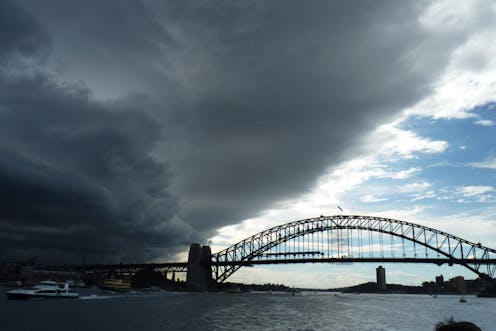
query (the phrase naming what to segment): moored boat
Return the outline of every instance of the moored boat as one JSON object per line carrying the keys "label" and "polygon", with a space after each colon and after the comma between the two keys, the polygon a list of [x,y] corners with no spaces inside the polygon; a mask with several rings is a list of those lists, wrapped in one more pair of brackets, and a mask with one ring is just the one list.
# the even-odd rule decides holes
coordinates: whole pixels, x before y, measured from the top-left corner
{"label": "moored boat", "polygon": [[69,290],[69,285],[65,282],[64,287],[60,287],[56,282],[50,281],[43,281],[30,288],[15,289],[7,292],[8,299],[29,299],[34,298],[57,299],[74,299],[79,298],[79,294]]}

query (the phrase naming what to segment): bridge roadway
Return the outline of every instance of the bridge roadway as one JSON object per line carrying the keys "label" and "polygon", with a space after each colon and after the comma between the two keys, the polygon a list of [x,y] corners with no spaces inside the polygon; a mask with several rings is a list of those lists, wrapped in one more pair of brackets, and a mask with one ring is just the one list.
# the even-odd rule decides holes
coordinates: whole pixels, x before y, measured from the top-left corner
{"label": "bridge roadway", "polygon": [[451,266],[455,264],[463,265],[468,263],[491,264],[496,264],[496,259],[487,259],[483,260],[465,259],[464,260],[458,259],[432,258],[292,258],[290,259],[265,259],[246,261],[218,261],[220,262],[213,261],[211,266],[248,266],[274,264],[289,264],[312,263],[389,263],[430,263],[439,265],[447,264]]}
{"label": "bridge roadway", "polygon": [[43,268],[48,271],[68,271],[92,273],[122,273],[133,274],[142,269],[150,270],[154,270],[166,272],[186,272],[188,263],[186,262],[166,262],[162,263],[130,263],[108,264],[71,265],[54,265]]}

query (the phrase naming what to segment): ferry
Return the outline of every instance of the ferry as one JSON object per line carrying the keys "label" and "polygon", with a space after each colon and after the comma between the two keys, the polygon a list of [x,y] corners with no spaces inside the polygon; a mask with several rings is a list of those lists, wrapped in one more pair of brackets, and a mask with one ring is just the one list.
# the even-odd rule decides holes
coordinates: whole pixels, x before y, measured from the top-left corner
{"label": "ferry", "polygon": [[103,285],[103,289],[108,291],[115,292],[126,292],[131,291],[131,285],[132,285],[131,281],[129,281],[121,279],[109,278],[111,279],[105,279]]}
{"label": "ferry", "polygon": [[43,298],[70,299],[74,299],[79,298],[79,294],[74,292],[69,291],[69,284],[65,283],[63,288],[59,286],[56,282],[52,281],[43,281],[30,288],[16,289],[6,292],[8,299],[20,299]]}

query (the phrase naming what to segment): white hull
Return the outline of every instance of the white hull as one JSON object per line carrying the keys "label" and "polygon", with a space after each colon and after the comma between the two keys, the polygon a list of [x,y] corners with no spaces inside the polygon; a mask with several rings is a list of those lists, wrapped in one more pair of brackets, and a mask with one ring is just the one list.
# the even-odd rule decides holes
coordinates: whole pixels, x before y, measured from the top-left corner
{"label": "white hull", "polygon": [[9,299],[15,299],[19,300],[28,299],[38,299],[42,298],[47,299],[75,299],[79,298],[79,297],[78,293],[53,293],[55,294],[47,293],[40,294],[32,293],[23,293],[11,291],[7,293],[8,300]]}
{"label": "white hull", "polygon": [[26,289],[17,289],[6,292],[8,299],[35,299],[33,298],[42,299],[74,299],[79,298],[79,294],[74,292],[69,292],[69,287],[67,283],[65,284],[64,288],[59,287],[55,282],[46,281],[36,285],[32,288]]}

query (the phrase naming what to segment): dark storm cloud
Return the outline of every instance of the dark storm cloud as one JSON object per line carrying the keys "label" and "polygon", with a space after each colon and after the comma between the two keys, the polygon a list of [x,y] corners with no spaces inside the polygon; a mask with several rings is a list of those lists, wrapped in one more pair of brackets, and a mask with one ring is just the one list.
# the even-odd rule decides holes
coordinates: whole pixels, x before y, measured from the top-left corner
{"label": "dark storm cloud", "polygon": [[179,170],[174,183],[186,206],[181,212],[184,218],[193,221],[196,228],[209,229],[252,216],[275,201],[296,196],[308,190],[326,167],[343,160],[364,134],[417,100],[430,90],[430,83],[443,68],[449,52],[431,53],[431,37],[418,26],[419,9],[389,2],[282,2],[196,2],[194,6],[183,3],[173,6],[160,6],[155,19],[162,21],[179,47],[166,53],[167,62],[175,64],[177,80],[186,102],[168,112],[177,129],[170,141],[181,142],[175,150],[173,163]]}
{"label": "dark storm cloud", "polygon": [[[148,259],[180,249],[193,240],[206,239],[216,229],[254,215],[273,203],[308,191],[325,168],[344,160],[357,146],[362,136],[429,92],[433,79],[443,69],[450,51],[464,35],[452,36],[442,43],[417,25],[420,9],[413,3],[329,1],[83,1],[22,1],[24,9],[5,3],[11,13],[7,22],[13,34],[0,34],[3,56],[17,52],[20,56],[38,58],[51,46],[51,57],[33,73],[4,67],[0,74],[0,178],[5,207],[0,224],[9,235],[3,245],[21,253],[44,252],[60,257],[60,252],[119,258]],[[88,87],[66,84],[81,79]]]}
{"label": "dark storm cloud", "polygon": [[21,55],[29,55],[35,53],[41,54],[47,52],[49,44],[49,38],[44,28],[37,21],[33,19],[32,15],[14,2],[6,1],[0,2],[0,60],[6,60],[11,56],[16,54]]}
{"label": "dark storm cloud", "polygon": [[[103,104],[90,101],[86,90],[76,87],[61,87],[42,75],[38,74],[33,77],[3,77],[0,81],[0,101],[2,105],[0,112],[0,203],[2,214],[0,225],[3,233],[19,239],[16,246],[25,249],[30,247],[57,249],[64,253],[106,256],[112,254],[114,258],[143,259],[146,248],[169,246],[184,242],[175,238],[173,217],[177,209],[177,202],[167,191],[168,182],[167,167],[157,161],[149,154],[160,135],[161,127],[143,110],[132,108],[133,100],[128,97],[125,107],[118,103]],[[152,258],[165,252],[148,252],[147,258]],[[9,243],[3,240],[2,245]]]}
{"label": "dark storm cloud", "polygon": [[0,229],[2,239],[0,243],[1,258],[24,257],[36,255],[53,262],[68,261],[85,254],[92,261],[144,260],[175,253],[175,246],[190,243],[192,230],[174,215],[177,211],[177,200],[168,191],[168,170],[166,164],[158,161],[151,155],[154,146],[162,137],[162,126],[150,115],[153,105],[145,97],[136,95],[105,103],[92,101],[85,86],[64,84],[56,81],[54,77],[24,64],[30,61],[41,61],[39,51],[47,48],[48,39],[38,33],[39,23],[28,12],[7,3],[3,3],[10,11],[12,21],[6,22],[12,27],[7,41],[3,41],[3,59],[11,58],[0,70]]}

